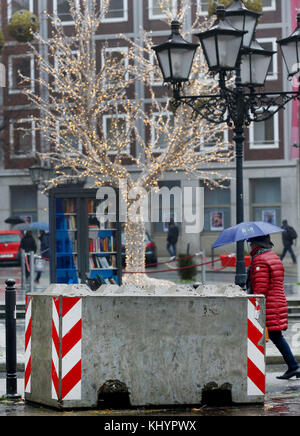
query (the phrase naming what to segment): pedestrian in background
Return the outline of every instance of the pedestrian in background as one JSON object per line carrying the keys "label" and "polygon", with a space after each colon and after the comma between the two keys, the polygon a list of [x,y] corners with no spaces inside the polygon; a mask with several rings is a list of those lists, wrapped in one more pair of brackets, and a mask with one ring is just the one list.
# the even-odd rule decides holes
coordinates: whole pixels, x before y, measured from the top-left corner
{"label": "pedestrian in background", "polygon": [[32,235],[32,231],[28,230],[22,239],[20,244],[20,248],[21,250],[22,248],[25,253],[25,258],[26,264],[25,269],[26,279],[28,279],[30,275],[29,264],[29,258],[28,253],[32,252],[36,253],[37,248],[35,240]]}
{"label": "pedestrian in background", "polygon": [[[49,235],[48,231],[47,234],[43,229],[42,231],[41,229],[39,238],[40,242],[40,250],[41,256],[44,260],[49,261],[50,257],[49,244]],[[40,278],[42,273],[42,271],[37,271],[37,274],[35,279],[35,283],[39,283]]]}
{"label": "pedestrian in background", "polygon": [[284,248],[280,258],[282,261],[285,256],[287,252],[289,252],[291,256],[293,263],[296,264],[296,257],[292,248],[293,243],[297,238],[297,234],[294,228],[293,227],[288,225],[288,221],[283,219],[282,223],[282,227],[284,230],[282,233],[282,240]]}
{"label": "pedestrian in background", "polygon": [[175,223],[173,218],[170,218],[170,221],[168,227],[167,243],[166,246],[167,250],[171,257],[171,260],[174,260],[176,257],[176,248],[178,239],[179,231],[178,227]]}
{"label": "pedestrian in background", "polygon": [[265,295],[266,303],[266,326],[270,339],[281,353],[288,367],[287,371],[283,375],[276,377],[279,379],[289,379],[294,376],[300,379],[300,367],[282,333],[288,326],[288,309],[287,302],[284,290],[284,268],[282,263],[278,256],[272,250],[273,244],[270,239],[270,234],[249,239],[251,250],[251,264],[248,274],[247,287],[249,293]]}

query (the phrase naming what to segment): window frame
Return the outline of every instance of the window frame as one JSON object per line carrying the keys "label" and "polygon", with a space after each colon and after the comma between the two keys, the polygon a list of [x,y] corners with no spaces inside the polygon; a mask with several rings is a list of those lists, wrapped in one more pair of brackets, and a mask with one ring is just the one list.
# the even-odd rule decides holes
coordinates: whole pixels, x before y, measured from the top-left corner
{"label": "window frame", "polygon": [[[225,223],[225,216],[223,216],[223,228],[217,229],[211,229],[211,225],[209,229],[205,228],[205,220],[206,212],[209,212],[210,216],[210,225],[211,223],[211,217],[212,209],[216,209],[215,210],[216,213],[218,209],[224,209],[228,212],[229,222],[229,227],[231,224],[231,210],[232,194],[231,187],[232,189],[232,185],[229,180],[228,182],[228,186],[223,188],[214,188],[214,190],[217,189],[225,190],[225,189],[229,191],[229,202],[227,203],[205,203],[205,200],[204,203],[204,223],[203,232],[208,234],[217,233],[223,231]],[[204,200],[205,198],[205,190],[204,192]]]}
{"label": "window frame", "polygon": [[25,58],[30,58],[30,86],[28,86],[29,90],[30,88],[33,93],[34,91],[34,81],[35,77],[34,64],[34,55],[31,53],[26,53],[28,54],[9,55],[8,60],[8,93],[11,94],[18,94],[22,93],[22,89],[14,88],[13,87],[13,59],[27,57]]}
{"label": "window frame", "polygon": [[[202,10],[202,5],[201,0],[197,0],[197,14],[201,16],[206,16],[208,15],[208,11],[206,11]],[[207,0],[207,6],[209,2],[208,0]]]}
{"label": "window frame", "polygon": [[[113,18],[106,18],[104,17],[102,21],[104,23],[112,23],[123,22],[127,22],[128,20],[128,0],[123,0],[123,17]],[[100,7],[101,5],[102,0],[100,0]]]}
{"label": "window frame", "polygon": [[[103,114],[102,117],[102,125],[103,135],[106,141],[107,139],[107,120],[109,119],[113,119],[117,118],[126,120],[125,121],[126,127],[127,130],[128,126],[128,114],[124,113],[116,115],[117,114]],[[126,154],[130,154],[130,144],[128,144],[125,150],[122,151],[121,154],[126,155]],[[112,155],[113,156],[117,155],[119,153],[118,152],[113,150],[109,150],[107,153],[108,156]]]}
{"label": "window frame", "polygon": [[160,74],[160,81],[157,80],[156,82],[155,77],[154,71],[155,65],[155,59],[156,61],[155,55],[151,54],[149,59],[151,64],[153,67],[152,71],[150,73],[150,78],[152,86],[163,86],[163,77],[161,73]]}
{"label": "window frame", "polygon": [[263,5],[263,11],[275,11],[276,9],[276,0],[270,0],[272,1],[271,6],[266,6],[264,7]]}
{"label": "window frame", "polygon": [[[148,0],[148,19],[151,20],[158,20],[163,19],[167,16],[165,14],[161,14],[155,15],[153,13],[153,0]],[[177,8],[177,0],[171,0],[172,2],[172,11],[175,11]]]}
{"label": "window frame", "polygon": [[261,144],[255,145],[254,142],[254,126],[255,122],[251,122],[249,129],[249,149],[253,150],[264,149],[279,149],[279,112],[274,111],[278,108],[274,107],[270,107],[269,110],[275,112],[271,118],[273,120],[274,128],[274,139],[273,143],[269,145],[267,144]]}
{"label": "window frame", "polygon": [[[11,5],[12,0],[8,0],[7,3],[7,21],[9,22],[13,14],[12,13],[12,3]],[[33,13],[34,11],[34,0],[29,0],[29,8],[28,10]]]}
{"label": "window frame", "polygon": [[273,65],[273,70],[272,74],[267,74],[266,81],[271,81],[278,80],[278,58],[277,45],[276,38],[272,37],[266,37],[264,38],[257,38],[258,43],[266,43],[271,42],[272,44],[272,50],[275,51],[275,52],[272,57]]}
{"label": "window frame", "polygon": [[[53,0],[53,12],[54,18],[56,22],[56,24],[58,23],[57,18],[59,18],[58,14],[57,13],[57,0]],[[64,21],[60,20],[60,24],[63,26],[71,26],[75,24],[75,22],[73,21]],[[79,1],[80,0],[75,0],[75,5],[76,9],[79,9],[80,6]]]}
{"label": "window frame", "polygon": [[[57,74],[58,72],[58,62],[57,55],[59,55],[63,53],[59,51],[55,53],[54,58],[54,69]],[[80,53],[79,49],[75,49],[77,50],[71,50],[71,54],[74,55],[80,55]],[[57,82],[54,77],[53,77],[55,84],[54,83],[54,88],[55,92],[58,92],[58,89]]]}
{"label": "window frame", "polygon": [[153,112],[152,114],[151,133],[151,140],[150,138],[151,143],[151,147],[153,152],[158,153],[163,153],[165,149],[158,148],[154,148],[154,144],[156,139],[155,132],[156,130],[153,124],[154,122],[155,116],[165,116],[165,115],[170,118],[173,118],[174,124],[175,122],[175,118],[173,113],[169,111],[165,111],[161,112]]}
{"label": "window frame", "polygon": [[[36,125],[35,121],[31,118],[25,118],[23,119],[10,119],[9,122],[9,141],[11,153],[10,154],[10,158],[17,159],[22,158],[29,158],[34,157],[36,150],[36,138],[35,125]],[[31,129],[32,147],[30,153],[26,154],[15,154],[15,141],[14,134],[15,130],[16,130],[14,126],[16,123],[20,124],[27,123],[31,123]]]}
{"label": "window frame", "polygon": [[[127,69],[129,61],[128,56],[128,50],[129,50],[127,46],[123,46],[119,47],[108,47],[104,48],[101,52],[101,62],[103,67],[105,58],[104,53],[116,51],[117,52],[125,53],[124,58],[124,62],[125,62],[124,66],[126,70]],[[124,81],[128,81],[129,79],[129,73],[127,70],[124,75]],[[105,74],[103,78],[104,86],[106,83],[106,79]]]}
{"label": "window frame", "polygon": [[255,215],[254,209],[257,208],[266,209],[279,208],[280,212],[280,213],[279,217],[276,217],[276,221],[275,225],[279,225],[277,223],[281,224],[282,206],[282,197],[281,199],[280,197],[280,202],[264,203],[255,203],[254,200],[255,181],[259,180],[278,179],[279,181],[280,196],[281,198],[281,178],[279,177],[259,177],[255,178],[250,178],[249,180],[250,190],[250,215],[253,222]]}
{"label": "window frame", "polygon": [[[227,144],[224,147],[224,151],[229,149],[229,147],[231,144],[229,141],[229,129],[228,127],[224,129],[223,134],[223,142]],[[210,149],[211,148],[215,146],[216,144],[210,146],[206,145],[202,135],[201,137],[200,140],[200,145],[199,152],[196,153],[199,153],[206,150],[209,151]]]}
{"label": "window frame", "polygon": [[[56,124],[56,145],[60,143],[59,138],[60,125],[64,123],[60,123],[57,119]],[[82,143],[79,139],[78,144],[78,150],[81,154],[83,149],[82,147]],[[72,153],[72,152],[70,152],[69,154],[71,157]]]}

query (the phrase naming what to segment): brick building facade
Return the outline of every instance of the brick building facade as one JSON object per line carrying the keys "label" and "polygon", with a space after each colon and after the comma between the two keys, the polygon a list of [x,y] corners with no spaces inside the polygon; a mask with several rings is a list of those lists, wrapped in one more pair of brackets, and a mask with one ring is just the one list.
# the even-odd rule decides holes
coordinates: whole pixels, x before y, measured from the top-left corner
{"label": "brick building facade", "polygon": [[[66,7],[67,0],[1,0],[1,26],[5,35],[6,43],[1,60],[6,70],[6,87],[1,89],[1,97],[0,124],[4,126],[2,133],[0,147],[0,229],[9,228],[4,222],[6,217],[12,214],[31,215],[33,220],[47,221],[48,217],[47,197],[41,194],[32,184],[28,169],[35,161],[35,152],[47,146],[31,124],[30,116],[33,112],[25,98],[20,92],[20,85],[17,71],[20,70],[33,79],[25,86],[40,87],[34,80],[39,78],[40,72],[36,69],[33,57],[27,45],[18,43],[10,38],[7,32],[7,23],[11,16],[17,9],[24,8],[30,10],[39,16],[43,38],[47,38],[51,30],[43,12],[51,13],[55,8],[63,21],[67,32],[72,32],[72,24]],[[254,124],[247,129],[244,153],[244,170],[245,220],[255,220],[268,219],[279,225],[283,219],[287,219],[294,227],[300,226],[299,177],[298,159],[290,159],[290,142],[291,106],[282,111],[266,122]],[[140,27],[152,31],[154,42],[163,41],[169,34],[169,28],[160,21],[161,13],[156,0],[113,0],[108,16],[96,37],[96,47],[100,63],[101,52],[100,45],[106,39],[109,48],[126,53],[126,46],[115,36],[122,33],[133,39],[138,40],[140,36]],[[235,195],[235,162],[223,168],[217,164],[217,168],[221,173],[234,177],[227,190],[205,191],[205,220],[204,231],[199,235],[184,235],[184,225],[181,226],[181,249],[185,250],[187,243],[191,243],[191,249],[197,251],[203,247],[209,254],[211,245],[218,235],[213,223],[214,214],[219,213],[224,228],[235,224],[236,207]],[[257,28],[256,39],[266,48],[277,50],[276,40],[289,35],[291,31],[291,21],[289,0],[263,0],[264,8],[264,15]],[[279,51],[273,58],[266,84],[266,90],[289,90],[290,86]],[[191,181],[169,172],[159,184],[169,186],[199,186],[200,180]],[[162,223],[153,223],[149,227],[159,247],[160,255],[166,255],[164,227]],[[191,0],[191,7],[185,25],[189,25],[196,13],[206,16],[207,0]],[[26,126],[32,134],[24,135],[18,129],[20,119],[27,119]],[[141,98],[145,97],[142,88],[136,87],[135,94]],[[280,237],[275,237],[277,251],[281,250]],[[226,247],[226,251],[234,250],[234,247]],[[37,93],[44,91],[36,88]],[[231,140],[230,130],[227,134]]]}

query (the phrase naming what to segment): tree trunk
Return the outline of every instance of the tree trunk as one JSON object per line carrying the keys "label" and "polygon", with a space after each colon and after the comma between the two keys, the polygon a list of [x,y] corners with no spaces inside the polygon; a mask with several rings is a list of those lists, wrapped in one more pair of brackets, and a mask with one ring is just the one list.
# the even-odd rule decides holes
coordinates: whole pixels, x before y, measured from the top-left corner
{"label": "tree trunk", "polygon": [[[126,278],[126,282],[137,283],[145,278],[144,271],[145,273],[145,226],[142,201],[141,203],[140,199],[136,201],[129,200],[128,203],[129,207],[127,213],[127,221],[124,228],[125,236],[125,245],[126,271],[129,274],[125,274]],[[131,214],[133,210],[135,214]]]}

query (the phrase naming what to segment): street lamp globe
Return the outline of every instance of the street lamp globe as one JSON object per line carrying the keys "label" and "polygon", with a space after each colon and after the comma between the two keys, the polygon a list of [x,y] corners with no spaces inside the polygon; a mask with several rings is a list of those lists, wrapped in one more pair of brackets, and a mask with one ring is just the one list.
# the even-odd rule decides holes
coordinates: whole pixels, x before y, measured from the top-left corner
{"label": "street lamp globe", "polygon": [[152,47],[157,56],[158,62],[164,78],[164,82],[177,83],[188,81],[195,53],[199,45],[200,44],[191,43],[183,39],[179,32],[180,24],[178,21],[172,21],[171,26],[171,37],[164,43]]}
{"label": "street lamp globe", "polygon": [[227,20],[225,16],[225,10],[223,5],[219,5],[217,8],[217,19],[211,28],[207,31],[196,34],[200,41],[210,71],[215,72],[234,70],[236,66],[242,43],[243,36],[246,32],[234,28]]}
{"label": "street lamp globe", "polygon": [[255,39],[251,45],[249,49],[244,49],[241,58],[241,84],[245,86],[251,87],[255,87],[264,86],[267,75],[271,62],[273,54],[277,52],[274,51],[266,50],[261,47],[259,43]]}
{"label": "street lamp globe", "polygon": [[283,57],[288,71],[288,75],[291,76],[300,71],[300,12],[297,15],[297,26],[294,32],[288,37],[277,41],[280,47],[281,51]]}
{"label": "street lamp globe", "polygon": [[262,14],[258,12],[252,11],[247,8],[241,0],[234,0],[232,4],[225,10],[225,14],[226,18],[233,27],[239,30],[248,32],[243,36],[242,46],[246,48],[250,47],[257,24],[259,18]]}

